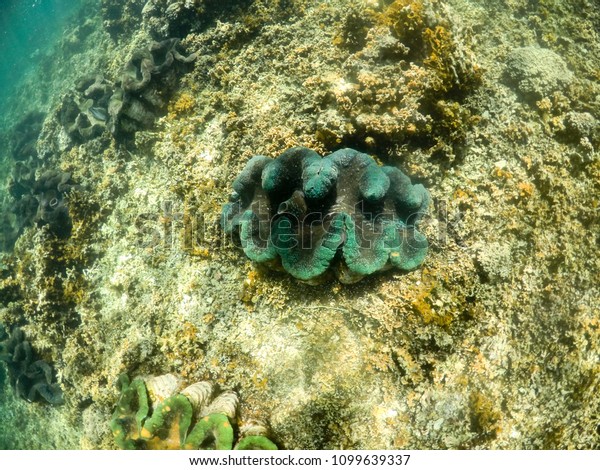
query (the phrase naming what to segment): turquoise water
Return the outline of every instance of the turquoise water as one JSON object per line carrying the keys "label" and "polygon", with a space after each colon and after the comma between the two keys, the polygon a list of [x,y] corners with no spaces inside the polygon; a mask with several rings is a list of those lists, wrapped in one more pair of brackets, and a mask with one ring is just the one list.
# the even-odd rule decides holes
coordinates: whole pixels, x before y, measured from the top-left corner
{"label": "turquoise water", "polygon": [[[0,62],[0,109],[7,110],[6,104],[17,89],[23,78],[37,66],[44,57],[46,53],[54,47],[63,35],[65,28],[73,14],[83,2],[79,0],[0,0],[0,47],[3,52]],[[6,374],[3,364],[0,368],[0,421],[5,422],[9,410],[4,402],[3,392],[12,393],[6,379]],[[0,175],[4,174],[2,166],[6,164],[13,164],[4,147],[0,152]],[[5,442],[0,439],[0,449],[14,448],[20,445],[16,442]],[[0,187],[0,202],[4,199],[4,183]],[[11,122],[11,116],[3,116],[7,122]],[[5,211],[7,206],[1,205],[0,210]],[[23,108],[28,104],[23,103]]]}
{"label": "turquoise water", "polygon": [[46,50],[50,49],[62,35],[65,27],[71,15],[81,4],[81,0],[0,0],[0,48],[4,52],[0,64],[0,107],[13,92],[21,78],[36,65]]}

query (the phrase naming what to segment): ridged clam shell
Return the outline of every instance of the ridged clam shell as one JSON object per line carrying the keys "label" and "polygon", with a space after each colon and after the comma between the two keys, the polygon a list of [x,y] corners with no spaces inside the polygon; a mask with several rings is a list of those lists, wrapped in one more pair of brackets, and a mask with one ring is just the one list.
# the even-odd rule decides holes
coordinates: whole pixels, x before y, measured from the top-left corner
{"label": "ridged clam shell", "polygon": [[215,413],[223,413],[231,419],[235,419],[239,401],[237,394],[233,391],[226,391],[219,395],[206,407],[202,411],[201,416],[206,416]]}
{"label": "ridged clam shell", "polygon": [[253,436],[269,436],[269,429],[265,423],[259,420],[250,420],[240,426],[240,437]]}
{"label": "ridged clam shell", "polygon": [[175,394],[177,390],[179,390],[182,385],[182,379],[172,374],[166,374],[164,375],[144,378],[144,380],[148,393],[150,399],[153,404],[156,404],[161,402]]}
{"label": "ridged clam shell", "polygon": [[183,390],[180,393],[187,397],[195,410],[201,409],[207,405],[213,393],[213,385],[209,382],[204,381],[195,383],[187,387]]}

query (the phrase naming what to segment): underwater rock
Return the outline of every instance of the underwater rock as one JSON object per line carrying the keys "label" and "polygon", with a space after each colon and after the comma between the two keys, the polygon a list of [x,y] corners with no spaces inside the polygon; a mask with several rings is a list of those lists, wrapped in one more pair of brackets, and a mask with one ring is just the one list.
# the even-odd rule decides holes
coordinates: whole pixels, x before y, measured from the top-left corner
{"label": "underwater rock", "polygon": [[577,142],[584,138],[586,138],[593,142],[600,140],[600,127],[597,119],[591,114],[587,112],[581,112],[571,111],[566,114],[564,120],[564,128],[565,126],[564,136],[572,141]]}
{"label": "underwater rock", "polygon": [[413,185],[408,177],[395,167],[388,166],[380,167],[370,156],[351,149],[339,150],[323,158],[309,148],[297,147],[288,150],[275,159],[262,156],[253,157],[233,183],[234,194],[223,208],[221,224],[224,231],[240,244],[247,256],[253,261],[275,267],[279,261],[284,270],[302,281],[319,282],[329,270],[333,270],[341,282],[352,283],[367,275],[393,267],[410,271],[422,263],[428,248],[427,240],[414,228],[427,210],[430,194],[421,184]]}
{"label": "underwater rock", "polygon": [[560,91],[567,87],[573,80],[573,74],[568,68],[561,56],[549,49],[529,46],[515,49],[508,55],[506,65],[506,74],[509,80],[516,85],[517,90],[528,100],[535,101],[556,91]]}
{"label": "underwater rock", "polygon": [[142,9],[147,0],[133,0],[129,1],[117,0],[101,0],[100,5],[101,12],[104,27],[113,39],[117,39],[122,36],[128,34],[132,34],[139,29],[140,18]]}
{"label": "underwater rock", "polygon": [[190,32],[194,24],[205,10],[205,0],[148,0],[142,11],[142,18],[151,35],[156,39],[160,39],[172,36],[184,37]]}
{"label": "underwater rock", "polygon": [[52,367],[44,361],[37,358],[22,330],[16,326],[8,336],[0,325],[0,360],[6,363],[11,383],[18,397],[34,402],[44,401],[53,405],[59,405],[64,403],[63,393],[58,384],[53,381],[54,372]]}
{"label": "underwater rock", "polygon": [[[215,389],[209,382],[199,382],[189,386],[178,393],[174,390],[171,396],[159,399],[156,393],[156,402],[151,403],[146,383],[161,389],[170,388],[178,379],[172,375],[152,377],[145,380],[138,378],[130,382],[126,374],[122,374],[118,381],[121,394],[111,420],[110,426],[117,446],[122,449],[207,449],[230,450],[234,449],[235,435],[233,425],[237,412],[239,399],[234,391],[227,391],[210,400]],[[250,441],[239,440],[243,449],[258,448],[276,449],[275,445],[266,437],[267,428],[254,428],[245,434],[239,433],[242,438],[253,436]]]}

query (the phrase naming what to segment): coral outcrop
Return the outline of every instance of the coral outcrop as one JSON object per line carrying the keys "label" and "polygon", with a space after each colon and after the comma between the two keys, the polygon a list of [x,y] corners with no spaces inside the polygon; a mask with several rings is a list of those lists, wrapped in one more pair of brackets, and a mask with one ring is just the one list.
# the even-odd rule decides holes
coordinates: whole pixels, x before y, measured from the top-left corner
{"label": "coral outcrop", "polygon": [[[124,449],[206,449],[229,450],[234,449],[235,437],[234,427],[239,401],[237,394],[232,391],[226,391],[211,399],[214,395],[214,386],[208,382],[197,382],[179,391],[182,382],[171,374],[145,379],[137,378],[130,382],[127,374],[122,374],[117,382],[122,392],[110,424],[117,447]],[[266,427],[258,424],[251,424],[240,429],[238,442],[235,447],[244,450],[254,449],[275,450],[276,446],[266,437]]]}
{"label": "coral outcrop", "polygon": [[397,168],[389,166],[380,167],[370,156],[351,149],[340,150],[322,158],[315,152],[302,146],[287,150],[276,159],[260,156],[253,157],[233,183],[234,192],[222,212],[222,226],[224,231],[240,243],[245,253],[252,261],[273,266],[280,262],[283,269],[302,281],[318,282],[332,267],[341,282],[349,283],[358,281],[364,276],[392,267],[408,270],[414,269],[423,262],[428,246],[427,239],[414,228],[428,208],[429,194],[421,184],[412,185],[409,178]]}
{"label": "coral outcrop", "polygon": [[44,401],[53,405],[59,405],[65,402],[59,385],[54,381],[54,372],[52,366],[37,357],[30,344],[26,339],[22,330],[16,326],[8,336],[0,325],[0,360],[6,363],[11,384],[19,397],[31,402],[38,401]]}
{"label": "coral outcrop", "polygon": [[515,84],[517,89],[525,98],[534,102],[557,91],[561,91],[573,81],[574,76],[561,56],[549,49],[532,46],[528,46],[515,49],[508,54],[505,73],[510,82]]}
{"label": "coral outcrop", "polygon": [[200,21],[206,9],[206,0],[148,0],[141,12],[145,25],[153,37],[160,39],[176,35],[182,37],[188,34],[194,25]]}
{"label": "coral outcrop", "polygon": [[113,39],[118,39],[124,35],[133,33],[139,26],[139,20],[145,0],[136,0],[124,2],[120,0],[101,0],[100,5],[103,22],[103,26]]}

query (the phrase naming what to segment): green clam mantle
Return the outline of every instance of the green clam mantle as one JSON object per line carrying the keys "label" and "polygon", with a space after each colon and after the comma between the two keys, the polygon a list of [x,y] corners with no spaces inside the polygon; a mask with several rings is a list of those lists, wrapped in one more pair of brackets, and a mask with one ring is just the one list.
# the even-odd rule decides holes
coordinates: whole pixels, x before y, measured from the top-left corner
{"label": "green clam mantle", "polygon": [[421,184],[412,184],[410,178],[395,167],[378,165],[370,156],[351,149],[341,149],[323,158],[308,148],[296,147],[286,151],[275,159],[262,156],[252,157],[233,184],[234,192],[222,212],[222,229],[238,244],[252,261],[282,268],[296,278],[316,284],[332,271],[344,283],[355,282],[370,274],[393,267],[405,270],[414,269],[423,262],[428,248],[427,240],[415,227],[428,208],[430,194]]}

